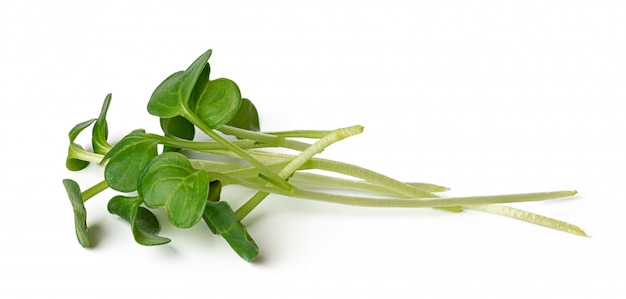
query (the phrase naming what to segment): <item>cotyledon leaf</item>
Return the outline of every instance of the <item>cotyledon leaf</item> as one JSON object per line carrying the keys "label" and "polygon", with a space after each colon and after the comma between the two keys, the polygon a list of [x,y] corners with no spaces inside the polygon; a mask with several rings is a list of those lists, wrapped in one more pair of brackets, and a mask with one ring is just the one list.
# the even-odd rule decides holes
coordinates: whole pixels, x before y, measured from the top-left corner
{"label": "cotyledon leaf", "polygon": [[171,223],[177,227],[184,228],[192,227],[201,219],[207,199],[209,191],[209,180],[205,171],[192,168],[190,162],[184,155],[174,152],[168,152],[155,157],[147,166],[141,174],[139,181],[138,189],[139,195],[143,197],[146,205],[150,208],[164,207],[167,211],[168,219]]}
{"label": "cotyledon leaf", "polygon": [[152,159],[158,155],[157,150],[158,141],[144,137],[145,130],[135,130],[124,137],[105,155],[104,160],[108,162],[105,167],[105,178],[110,187],[115,190],[123,192],[131,192],[137,190],[138,179],[140,174]]}
{"label": "cotyledon leaf", "polygon": [[247,130],[256,131],[260,131],[260,125],[258,112],[255,106],[250,100],[246,98],[242,98],[241,104],[237,112],[230,120],[227,125]]}
{"label": "cotyledon leaf", "polygon": [[94,152],[100,154],[106,154],[110,150],[112,146],[108,143],[107,139],[108,135],[108,127],[106,117],[110,104],[112,95],[109,93],[104,99],[100,114],[95,123],[93,128],[92,135],[92,144]]}
{"label": "cotyledon leaf", "polygon": [[246,261],[252,261],[260,253],[257,245],[248,233],[246,227],[238,220],[229,204],[224,201],[215,202],[208,201],[204,210],[203,218],[212,231],[221,235],[228,243],[235,252]]}
{"label": "cotyledon leaf", "polygon": [[197,81],[188,103],[188,108],[204,123],[211,128],[215,129],[225,124],[233,118],[238,111],[242,101],[240,91],[236,83],[231,80],[224,78],[220,78],[213,80],[209,80],[208,66],[203,71]]}
{"label": "cotyledon leaf", "polygon": [[180,71],[173,74],[164,80],[154,91],[149,101],[147,108],[148,112],[153,115],[164,118],[171,118],[175,116],[184,116],[190,96],[201,74],[208,66],[207,62],[213,51],[209,49],[195,60],[185,71]]}
{"label": "cotyledon leaf", "polygon": [[79,185],[75,181],[68,179],[64,179],[63,183],[73,208],[75,229],[77,238],[81,246],[85,247],[89,247],[90,243],[90,239],[88,229],[86,222],[86,211],[82,197],[81,191]]}
{"label": "cotyledon leaf", "polygon": [[108,203],[107,208],[110,213],[115,214],[128,221],[131,225],[133,236],[137,243],[148,246],[165,244],[171,241],[169,238],[161,237],[156,234],[160,231],[160,226],[156,216],[147,209],[139,206],[143,202],[142,198],[137,196],[133,197],[122,196],[120,195],[112,198]]}

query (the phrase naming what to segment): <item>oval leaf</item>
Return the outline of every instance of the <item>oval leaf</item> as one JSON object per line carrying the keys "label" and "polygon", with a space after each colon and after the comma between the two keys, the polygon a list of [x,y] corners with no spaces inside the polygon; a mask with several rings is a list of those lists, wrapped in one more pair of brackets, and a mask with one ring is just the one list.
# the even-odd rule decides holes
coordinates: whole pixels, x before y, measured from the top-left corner
{"label": "oval leaf", "polygon": [[110,213],[115,214],[128,221],[131,225],[133,236],[137,243],[148,246],[165,244],[172,241],[168,238],[161,237],[156,235],[160,230],[160,226],[156,216],[146,209],[139,205],[144,201],[139,197],[114,196],[109,202],[107,206]]}
{"label": "oval leaf", "polygon": [[203,216],[204,221],[208,224],[212,231],[216,232],[222,236],[239,256],[248,261],[252,261],[259,253],[258,247],[247,231],[246,227],[238,220],[229,204],[224,201],[217,202],[209,201],[206,205]]}
{"label": "oval leaf", "polygon": [[242,100],[239,88],[233,81],[225,78],[220,78],[215,80],[203,82],[205,84],[197,84],[195,89],[189,102],[189,108],[207,125],[211,128],[215,129],[225,124],[233,118],[239,109]]}
{"label": "oval leaf", "polygon": [[241,104],[237,112],[233,117],[227,124],[227,125],[247,130],[254,131],[260,131],[260,125],[258,112],[255,106],[250,100],[246,98],[242,98]]}
{"label": "oval leaf", "polygon": [[164,118],[168,118],[183,115],[193,89],[201,74],[208,66],[207,62],[213,51],[209,49],[199,57],[189,66],[187,70],[178,72],[173,74],[161,83],[154,91],[150,99],[147,107],[150,114]]}
{"label": "oval leaf", "polygon": [[108,184],[112,189],[123,192],[131,192],[137,190],[137,184],[139,176],[143,170],[153,158],[157,156],[157,141],[146,137],[143,130],[136,130],[127,135],[118,143],[105,155],[104,160],[108,160],[105,169],[105,178]]}
{"label": "oval leaf", "polygon": [[175,152],[169,152],[161,155],[153,159],[146,168],[139,179],[139,185],[138,192],[144,199],[146,206],[152,208],[163,207],[166,209],[169,221],[174,225],[181,228],[185,228],[192,227],[201,219],[207,199],[209,191],[209,181],[206,172],[197,170],[191,167],[189,160],[183,155]]}
{"label": "oval leaf", "polygon": [[90,241],[87,224],[86,223],[86,210],[82,198],[82,194],[79,185],[75,181],[68,179],[64,179],[63,182],[65,188],[73,208],[75,229],[76,235],[78,240],[81,245],[86,248],[90,245]]}
{"label": "oval leaf", "polygon": [[148,112],[152,115],[164,118],[169,118],[183,114],[181,88],[182,80],[184,73],[182,70],[171,75],[162,82],[154,91],[149,101],[147,108]]}

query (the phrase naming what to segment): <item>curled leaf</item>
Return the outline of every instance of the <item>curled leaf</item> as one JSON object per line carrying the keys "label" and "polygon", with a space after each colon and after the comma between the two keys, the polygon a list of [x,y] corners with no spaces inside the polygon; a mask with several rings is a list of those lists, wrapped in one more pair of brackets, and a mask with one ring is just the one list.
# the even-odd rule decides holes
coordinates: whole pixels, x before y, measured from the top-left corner
{"label": "curled leaf", "polygon": [[148,246],[165,244],[170,242],[172,240],[157,235],[160,230],[160,226],[158,220],[155,215],[145,208],[139,206],[143,201],[141,197],[114,196],[109,202],[107,206],[110,213],[115,214],[128,221],[131,225],[133,236],[137,243]]}
{"label": "curled leaf", "polygon": [[241,98],[241,104],[235,115],[231,118],[227,125],[247,130],[254,131],[260,131],[260,125],[258,112],[255,106],[250,100],[246,98]]}
{"label": "curled leaf", "polygon": [[90,243],[88,228],[86,222],[86,211],[82,197],[81,191],[79,185],[74,181],[70,179],[64,179],[63,182],[65,188],[73,208],[75,229],[76,235],[79,242],[81,246],[85,247],[89,247]]}
{"label": "curled leaf", "polygon": [[229,204],[224,201],[215,202],[209,201],[206,205],[203,216],[204,220],[214,233],[220,234],[228,243],[235,252],[246,261],[251,261],[255,259],[259,252],[258,247],[247,231],[246,227],[238,220]]}
{"label": "curled leaf", "polygon": [[95,123],[93,128],[92,137],[92,145],[95,152],[101,154],[106,154],[110,150],[112,146],[108,143],[107,139],[108,135],[108,127],[106,119],[107,112],[110,105],[112,95],[108,94],[104,99],[100,114]]}
{"label": "curled leaf", "polygon": [[66,159],[66,168],[71,171],[77,171],[83,169],[88,166],[89,162],[76,158],[79,154],[79,152],[84,151],[82,147],[74,142],[75,140],[82,131],[93,123],[97,119],[92,119],[85,121],[78,124],[71,129],[69,133],[69,142],[68,155]]}

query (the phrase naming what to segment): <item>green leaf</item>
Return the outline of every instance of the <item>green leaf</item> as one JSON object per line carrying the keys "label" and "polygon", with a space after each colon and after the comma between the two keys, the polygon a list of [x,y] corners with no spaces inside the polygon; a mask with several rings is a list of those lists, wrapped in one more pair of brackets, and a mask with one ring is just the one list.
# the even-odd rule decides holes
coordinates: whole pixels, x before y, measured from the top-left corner
{"label": "green leaf", "polygon": [[64,179],[63,183],[72,205],[74,214],[74,218],[75,230],[78,241],[84,248],[89,247],[90,241],[87,224],[86,223],[86,211],[82,197],[81,191],[79,185],[75,181],[68,179]]}
{"label": "green leaf", "polygon": [[189,107],[199,118],[203,122],[213,130],[225,124],[233,118],[237,112],[241,103],[241,95],[238,86],[230,79],[220,78],[215,80],[203,82],[203,85],[198,84],[195,89],[189,102]]}
{"label": "green leaf", "polygon": [[213,50],[208,50],[194,61],[187,70],[174,73],[160,84],[153,93],[149,101],[147,108],[150,114],[163,118],[171,118],[175,116],[183,116],[191,94],[201,74],[208,66],[207,62]]}
{"label": "green leaf", "polygon": [[[179,138],[187,140],[193,140],[195,135],[195,126],[185,118],[180,116],[176,116],[172,118],[160,118],[160,124],[165,136]],[[180,149],[172,147],[166,146],[164,148],[164,152],[173,151],[179,151]]]}
{"label": "green leaf", "polygon": [[181,93],[181,86],[184,73],[183,71],[179,71],[166,78],[154,91],[149,101],[147,108],[150,114],[163,118],[170,118],[184,114],[184,106],[182,105],[183,101]]}
{"label": "green leaf", "polygon": [[93,123],[97,119],[92,119],[80,123],[75,126],[70,130],[69,135],[69,141],[68,155],[66,159],[66,168],[71,171],[77,171],[83,169],[88,166],[89,162],[74,158],[74,151],[79,150],[84,150],[81,146],[75,143],[74,142],[77,137],[82,131]]}
{"label": "green leaf", "polygon": [[92,135],[92,145],[95,152],[101,154],[106,154],[110,150],[112,146],[108,143],[107,139],[108,135],[108,127],[106,119],[106,115],[109,107],[112,95],[108,94],[105,98],[100,114],[95,123],[93,128]]}
{"label": "green leaf", "polygon": [[109,212],[117,215],[131,223],[131,227],[134,238],[138,244],[149,246],[166,244],[172,241],[168,238],[161,237],[156,235],[160,230],[160,225],[155,215],[145,208],[139,206],[144,200],[140,197],[114,196],[109,202],[107,206]]}
{"label": "green leaf", "polygon": [[174,152],[169,152],[160,155],[151,161],[142,173],[139,179],[139,185],[138,192],[144,199],[146,205],[150,208],[164,207],[167,211],[168,219],[173,225],[182,228],[192,227],[201,219],[209,192],[209,180],[206,172],[194,169],[187,158],[182,154]]}
{"label": "green leaf", "polygon": [[260,127],[259,116],[256,108],[250,100],[246,98],[242,98],[241,105],[236,113],[226,125],[252,131],[260,131]]}
{"label": "green leaf", "polygon": [[229,244],[238,255],[247,261],[251,261],[256,258],[259,252],[258,247],[247,231],[246,227],[238,220],[229,204],[224,201],[216,202],[208,201],[204,210],[203,218],[212,230],[222,235],[222,236]]}
{"label": "green leaf", "polygon": [[158,141],[145,137],[145,131],[140,129],[132,132],[127,135],[108,152],[105,156],[104,161],[108,160],[105,169],[105,178],[110,187],[118,191],[125,192],[131,192],[137,190],[137,184],[139,176],[143,170],[153,158],[157,156],[157,147]]}

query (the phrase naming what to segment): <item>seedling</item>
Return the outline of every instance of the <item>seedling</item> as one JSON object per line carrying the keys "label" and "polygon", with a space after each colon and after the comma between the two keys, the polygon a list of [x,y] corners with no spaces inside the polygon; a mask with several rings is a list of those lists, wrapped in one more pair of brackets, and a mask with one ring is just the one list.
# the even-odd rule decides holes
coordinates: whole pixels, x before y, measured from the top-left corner
{"label": "seedling", "polygon": [[[80,123],[70,130],[67,169],[78,172],[92,162],[104,166],[104,180],[82,192],[77,182],[67,179],[63,181],[74,211],[76,236],[83,247],[91,246],[84,202],[108,188],[122,193],[110,199],[107,206],[110,213],[117,215],[130,223],[131,231],[137,243],[144,245],[159,245],[169,243],[171,239],[159,236],[160,224],[152,209],[165,209],[168,222],[179,228],[190,228],[204,221],[212,232],[222,236],[240,257],[248,261],[254,260],[260,250],[241,221],[271,193],[293,197],[351,205],[379,207],[436,208],[456,212],[468,208],[507,216],[581,236],[587,236],[579,227],[554,219],[503,205],[507,203],[538,201],[575,196],[576,191],[561,191],[491,196],[443,197],[438,194],[449,189],[435,184],[402,182],[374,171],[351,164],[315,157],[333,143],[361,133],[364,128],[358,125],[334,130],[309,130],[274,132],[261,132],[257,110],[251,101],[241,97],[239,88],[233,81],[223,78],[211,80],[208,61],[212,52],[208,49],[184,71],[176,72],[164,80],[154,91],[147,105],[148,113],[160,118],[162,134],[149,133],[142,129],[135,129],[113,145],[109,143],[106,117],[111,100],[110,93],[105,99],[98,117]],[[222,186],[239,185],[258,191],[238,209],[233,210],[226,195],[222,196]],[[87,150],[74,142],[78,135],[92,124],[92,150]],[[194,152],[228,157],[238,161],[228,162],[206,159],[190,158]],[[358,196],[343,192],[322,192],[320,187],[332,190],[353,190],[372,195]],[[210,141],[196,141],[196,128],[207,136]],[[295,151],[299,154],[283,154],[268,149],[283,148]],[[307,170],[325,170],[332,175],[321,175]],[[302,142],[305,138],[313,143]],[[224,135],[237,137],[227,139]]]}

